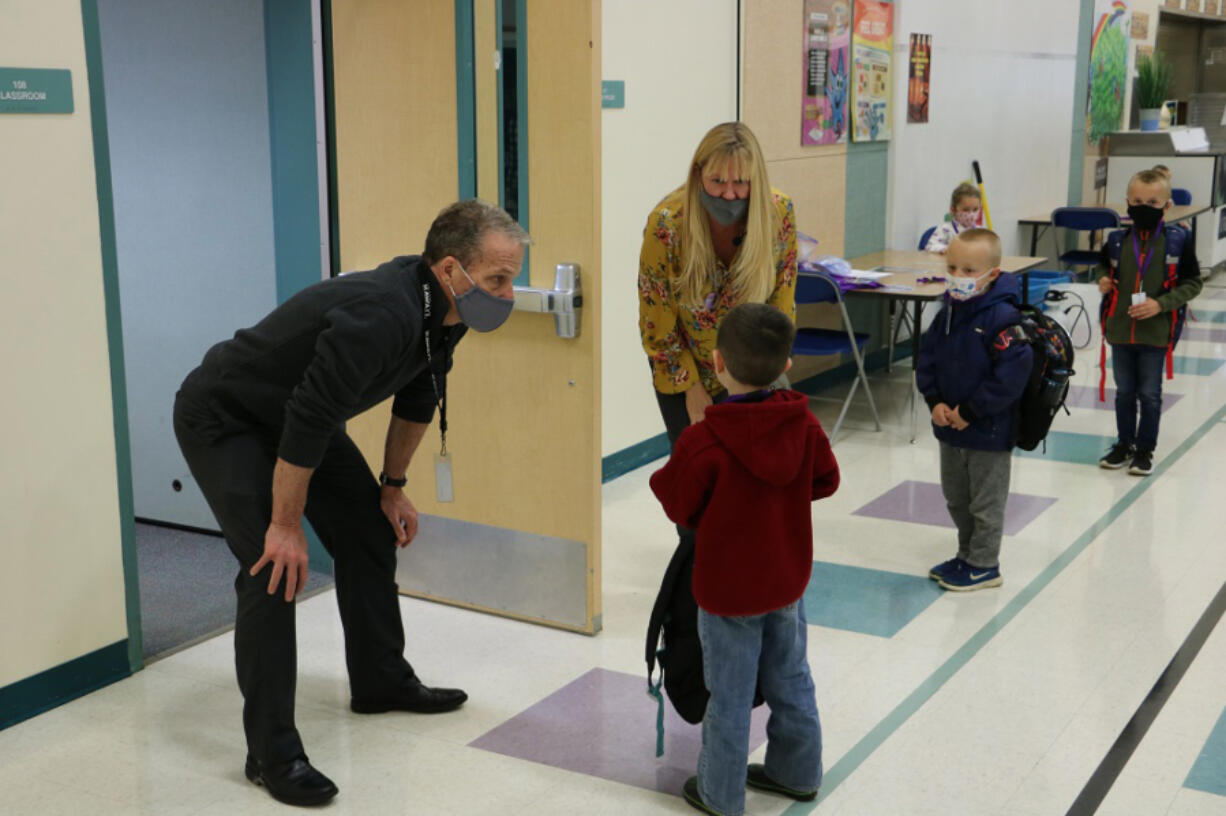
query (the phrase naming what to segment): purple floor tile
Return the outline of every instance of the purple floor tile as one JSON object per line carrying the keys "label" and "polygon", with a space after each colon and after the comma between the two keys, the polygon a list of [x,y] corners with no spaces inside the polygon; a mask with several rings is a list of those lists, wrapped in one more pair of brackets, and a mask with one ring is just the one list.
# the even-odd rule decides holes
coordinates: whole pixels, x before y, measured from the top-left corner
{"label": "purple floor tile", "polygon": [[[685,779],[695,774],[701,743],[701,726],[685,723],[665,700],[665,754],[655,758],[657,703],[646,694],[646,677],[595,668],[469,744],[473,747],[660,792],[679,794]],[[756,708],[752,719],[749,750],[754,751],[765,742],[766,706]]]}
{"label": "purple floor tile", "polygon": [[1198,341],[1220,342],[1226,342],[1226,328],[1211,328],[1186,325],[1182,334],[1182,338]]}
{"label": "purple floor tile", "polygon": [[[1099,401],[1097,386],[1071,385],[1066,402],[1070,408],[1081,408],[1114,411],[1115,389],[1107,386],[1105,393],[1106,401]],[[1164,391],[1162,397],[1162,413],[1164,413],[1184,396],[1181,394]]]}
{"label": "purple floor tile", "polygon": [[[953,528],[954,524],[949,515],[940,485],[935,483],[907,480],[855,511],[855,515]],[[1056,502],[1055,498],[1010,492],[1008,497],[1004,526],[1004,535],[1016,535],[1050,506]]]}

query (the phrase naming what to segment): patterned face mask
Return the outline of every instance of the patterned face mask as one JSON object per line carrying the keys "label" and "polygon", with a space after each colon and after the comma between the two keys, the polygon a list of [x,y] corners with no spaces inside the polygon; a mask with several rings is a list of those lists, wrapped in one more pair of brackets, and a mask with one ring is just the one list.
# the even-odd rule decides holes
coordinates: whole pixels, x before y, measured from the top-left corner
{"label": "patterned face mask", "polygon": [[974,228],[976,226],[980,211],[976,209],[969,211],[957,211],[954,215],[954,219],[961,228],[966,229]]}
{"label": "patterned face mask", "polygon": [[979,294],[979,283],[991,274],[990,270],[977,277],[961,277],[949,276],[946,281],[946,286],[951,298],[962,301],[968,300]]}

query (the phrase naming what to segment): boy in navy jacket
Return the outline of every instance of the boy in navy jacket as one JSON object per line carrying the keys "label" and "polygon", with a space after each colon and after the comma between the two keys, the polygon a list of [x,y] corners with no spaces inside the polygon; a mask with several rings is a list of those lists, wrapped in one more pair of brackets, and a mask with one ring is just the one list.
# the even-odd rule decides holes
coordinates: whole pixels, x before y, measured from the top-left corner
{"label": "boy in navy jacket", "polygon": [[[693,807],[707,813],[737,816],[744,811],[745,784],[803,801],[814,799],[821,779],[821,733],[812,680],[806,656],[808,636],[802,598],[812,569],[812,501],[833,494],[839,483],[838,469],[827,438],[802,394],[789,390],[773,391],[768,387],[788,369],[795,328],[788,316],[766,304],[743,304],[731,309],[720,325],[712,363],[730,397],[706,409],[704,420],[684,430],[667,465],[651,477],[651,486],[672,521],[696,530],[693,584],[706,683],[710,696],[703,722],[703,741],[697,776],[686,781],[683,795]],[[757,686],[770,707],[766,763],[747,766],[750,714]]]}
{"label": "boy in navy jacket", "polygon": [[945,303],[922,339],[917,364],[917,385],[931,410],[935,436],[940,444],[941,484],[948,508],[958,530],[958,555],[932,568],[928,575],[947,590],[964,591],[1001,586],[999,559],[1013,448],[1018,426],[1017,406],[1032,370],[1031,346],[1016,339],[1008,330],[1020,322],[1018,285],[1014,276],[1000,276],[1001,245],[997,234],[984,228],[961,232],[949,247],[947,258],[947,294]]}

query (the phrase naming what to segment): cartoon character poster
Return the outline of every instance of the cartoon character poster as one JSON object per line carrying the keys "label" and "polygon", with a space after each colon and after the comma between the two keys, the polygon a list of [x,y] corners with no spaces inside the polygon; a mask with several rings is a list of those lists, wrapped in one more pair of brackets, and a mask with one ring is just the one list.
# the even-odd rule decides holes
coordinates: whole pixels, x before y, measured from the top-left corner
{"label": "cartoon character poster", "polygon": [[890,81],[893,41],[893,3],[880,0],[855,0],[855,11],[853,22],[852,56],[853,60],[851,111],[853,118],[853,137],[856,142],[889,140],[891,123],[890,106],[891,85]]}
{"label": "cartoon character poster", "polygon": [[819,145],[845,142],[847,138],[847,117],[851,40],[851,0],[805,0],[802,85],[802,145]]}
{"label": "cartoon character poster", "polygon": [[1087,114],[1087,135],[1091,143],[1098,143],[1104,136],[1120,128],[1123,107],[1127,68],[1128,36],[1130,23],[1127,2],[1123,0],[1095,0],[1095,24],[1092,34]]}

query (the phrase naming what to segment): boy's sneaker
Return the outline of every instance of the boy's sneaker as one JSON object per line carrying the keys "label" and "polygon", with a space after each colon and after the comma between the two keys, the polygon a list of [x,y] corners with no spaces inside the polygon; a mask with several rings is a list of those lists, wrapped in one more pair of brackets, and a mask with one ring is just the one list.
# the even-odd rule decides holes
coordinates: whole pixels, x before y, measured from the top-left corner
{"label": "boy's sneaker", "polygon": [[955,591],[969,591],[1000,586],[1003,582],[999,567],[987,568],[975,567],[964,561],[960,568],[938,579],[939,585],[946,590]]}
{"label": "boy's sneaker", "polygon": [[697,776],[692,776],[683,784],[683,796],[686,802],[691,805],[695,809],[713,816],[722,816],[718,812],[707,806],[702,799],[698,789],[698,781]]}
{"label": "boy's sneaker", "polygon": [[1129,474],[1140,476],[1146,476],[1151,474],[1153,469],[1152,455],[1152,451],[1142,450],[1137,450],[1133,456],[1131,462],[1129,469]]}
{"label": "boy's sneaker", "polygon": [[931,568],[927,576],[931,579],[938,581],[947,575],[951,574],[961,568],[964,563],[959,557],[954,557]]}
{"label": "boy's sneaker", "polygon": [[782,795],[798,801],[805,802],[811,801],[816,798],[818,791],[814,790],[806,791],[790,788],[775,782],[766,775],[764,765],[757,763],[748,765],[747,780],[747,785],[753,788]]}
{"label": "boy's sneaker", "polygon": [[1132,446],[1121,442],[1116,442],[1106,455],[1099,460],[1100,467],[1108,469],[1118,469],[1126,465],[1133,458],[1134,450]]}

